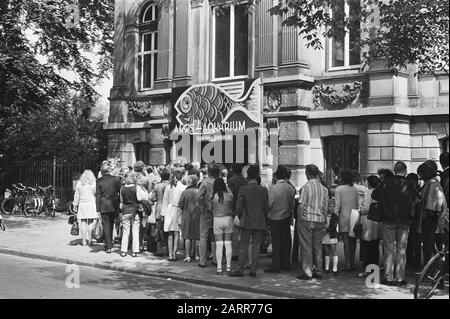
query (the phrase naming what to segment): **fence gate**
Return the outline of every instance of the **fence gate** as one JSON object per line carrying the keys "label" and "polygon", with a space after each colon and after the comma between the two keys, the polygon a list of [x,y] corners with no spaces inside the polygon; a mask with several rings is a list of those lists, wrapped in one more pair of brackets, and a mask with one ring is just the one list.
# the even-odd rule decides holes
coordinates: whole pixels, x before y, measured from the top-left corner
{"label": "fence gate", "polygon": [[[51,160],[45,160],[22,162],[17,163],[15,173],[13,179],[13,183],[21,183],[26,186],[34,187],[35,188],[39,186],[46,187],[53,184],[55,195],[59,208],[65,208],[68,202],[73,200],[74,192],[74,181],[78,180],[80,176],[85,169],[92,169],[92,167],[86,163],[78,162],[71,162],[64,160],[55,159]],[[98,174],[95,170],[93,174]],[[95,164],[93,168],[97,168]]]}

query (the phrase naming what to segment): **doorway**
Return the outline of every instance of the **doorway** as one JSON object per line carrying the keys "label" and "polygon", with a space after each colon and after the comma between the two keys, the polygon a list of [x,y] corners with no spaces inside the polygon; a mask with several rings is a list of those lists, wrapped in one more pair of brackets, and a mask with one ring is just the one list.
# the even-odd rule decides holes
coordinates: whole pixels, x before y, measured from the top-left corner
{"label": "doorway", "polygon": [[334,176],[338,177],[340,173],[343,169],[359,170],[359,140],[358,136],[343,135],[345,136],[335,136],[326,138],[324,142],[325,146],[326,154],[326,170],[328,174],[329,170]]}

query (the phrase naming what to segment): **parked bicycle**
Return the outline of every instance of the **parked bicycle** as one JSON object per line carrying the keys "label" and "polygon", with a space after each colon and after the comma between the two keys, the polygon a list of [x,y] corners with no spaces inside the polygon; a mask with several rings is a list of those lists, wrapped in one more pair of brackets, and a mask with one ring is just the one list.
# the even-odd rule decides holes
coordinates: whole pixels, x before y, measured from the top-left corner
{"label": "parked bicycle", "polygon": [[10,191],[8,188],[5,193],[5,197],[1,202],[1,211],[7,214],[23,214],[26,216],[39,216],[43,215],[48,216],[55,217],[56,209],[56,199],[53,194],[53,186],[41,187],[35,188],[31,187],[27,187],[20,183],[18,184],[13,184]]}
{"label": "parked bicycle", "polygon": [[39,187],[38,194],[42,200],[42,205],[41,212],[42,212],[47,216],[55,217],[56,207],[56,201],[53,192],[53,187],[51,184],[50,186],[44,187]]}
{"label": "parked bicycle", "polygon": [[21,184],[13,184],[11,188],[6,190],[4,199],[2,200],[0,208],[3,213],[9,215],[20,214],[24,214],[25,207],[26,187]]}
{"label": "parked bicycle", "polygon": [[442,234],[442,243],[440,248],[436,254],[428,262],[424,267],[417,279],[414,291],[414,299],[429,299],[435,294],[437,289],[443,290],[445,282],[446,281],[448,285],[449,264],[448,235],[449,237],[448,226],[449,220],[448,215],[442,217],[446,220],[445,234]]}

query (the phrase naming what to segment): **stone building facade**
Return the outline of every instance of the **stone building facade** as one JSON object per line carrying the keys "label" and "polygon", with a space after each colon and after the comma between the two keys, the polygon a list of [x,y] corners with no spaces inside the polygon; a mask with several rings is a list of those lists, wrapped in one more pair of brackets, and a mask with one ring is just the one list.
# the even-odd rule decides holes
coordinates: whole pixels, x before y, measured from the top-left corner
{"label": "stone building facade", "polygon": [[[348,31],[330,40],[324,38],[325,48],[321,51],[315,51],[305,45],[305,41],[295,28],[282,26],[280,17],[270,15],[267,11],[272,5],[272,0],[260,0],[257,5],[248,9],[239,5],[218,10],[213,0],[172,0],[170,5],[158,9],[151,0],[116,0],[115,25],[114,83],[110,96],[110,116],[105,128],[107,132],[109,156],[121,158],[128,165],[139,159],[153,165],[170,163],[175,155],[171,150],[170,133],[174,125],[174,95],[177,90],[195,85],[213,83],[236,97],[243,94],[243,81],[261,78],[264,95],[260,102],[264,129],[268,136],[276,136],[279,142],[272,161],[264,163],[268,173],[279,163],[291,168],[299,186],[305,182],[304,169],[307,164],[314,163],[324,172],[337,174],[343,168],[358,169],[363,176],[376,173],[378,168],[391,168],[395,161],[404,160],[413,172],[422,161],[429,159],[437,160],[442,150],[448,150],[449,124],[449,78],[446,74],[437,73],[415,77],[413,66],[395,76],[380,62],[372,63],[367,71],[360,71],[359,53],[351,48],[360,31],[359,25],[350,25]],[[342,10],[349,10],[348,6],[359,6],[358,0],[342,3]],[[334,16],[339,20],[339,11]]]}

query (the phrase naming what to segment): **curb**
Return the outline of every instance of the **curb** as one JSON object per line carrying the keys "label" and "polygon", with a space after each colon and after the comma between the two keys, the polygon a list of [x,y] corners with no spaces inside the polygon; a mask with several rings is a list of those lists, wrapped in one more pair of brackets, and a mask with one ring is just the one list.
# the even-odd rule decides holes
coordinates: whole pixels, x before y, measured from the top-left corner
{"label": "curb", "polygon": [[73,259],[49,256],[12,250],[8,249],[0,248],[0,254],[5,254],[34,259],[37,259],[66,264],[72,264],[108,270],[137,275],[166,279],[171,279],[179,281],[207,286],[212,286],[218,288],[261,294],[276,297],[295,299],[315,299],[313,296],[280,291],[275,291],[262,288],[256,288],[247,286],[243,286],[231,283],[224,283],[189,277],[176,274],[168,274],[152,271],[147,272],[136,270],[131,270],[120,267],[112,266],[100,263],[81,262]]}

